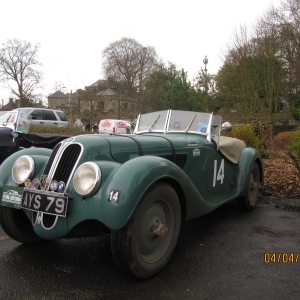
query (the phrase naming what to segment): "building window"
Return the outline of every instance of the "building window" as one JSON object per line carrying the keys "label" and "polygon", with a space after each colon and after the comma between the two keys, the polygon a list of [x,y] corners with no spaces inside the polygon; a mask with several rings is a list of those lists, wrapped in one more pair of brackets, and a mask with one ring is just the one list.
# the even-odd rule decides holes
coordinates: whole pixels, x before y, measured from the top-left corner
{"label": "building window", "polygon": [[98,110],[104,111],[104,101],[100,101],[99,103],[98,101]]}

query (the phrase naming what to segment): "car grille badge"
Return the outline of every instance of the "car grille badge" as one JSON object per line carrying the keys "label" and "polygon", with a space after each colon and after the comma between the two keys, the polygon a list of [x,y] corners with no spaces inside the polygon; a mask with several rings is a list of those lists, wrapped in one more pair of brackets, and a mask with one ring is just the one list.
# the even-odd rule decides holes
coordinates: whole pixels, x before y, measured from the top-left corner
{"label": "car grille badge", "polygon": [[48,189],[49,184],[48,180],[48,176],[44,174],[45,175],[42,175],[40,183],[41,190],[45,190],[44,191]]}

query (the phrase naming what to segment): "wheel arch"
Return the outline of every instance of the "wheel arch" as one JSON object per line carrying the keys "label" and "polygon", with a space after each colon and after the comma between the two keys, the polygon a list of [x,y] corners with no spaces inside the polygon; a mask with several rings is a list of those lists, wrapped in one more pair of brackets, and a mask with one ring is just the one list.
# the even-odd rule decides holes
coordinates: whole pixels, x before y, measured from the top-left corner
{"label": "wheel arch", "polygon": [[168,183],[175,191],[178,197],[180,205],[181,213],[181,219],[184,220],[186,219],[186,196],[182,187],[177,181],[172,178],[163,178],[152,184],[163,182],[161,183]]}
{"label": "wheel arch", "polygon": [[238,166],[239,166],[238,171],[236,174],[238,183],[237,186],[237,196],[243,196],[247,194],[248,188],[248,183],[250,178],[251,172],[252,167],[254,163],[257,163],[259,169],[260,175],[260,181],[262,185],[264,181],[263,175],[264,177],[263,166],[260,154],[256,149],[252,148],[245,148],[242,152]]}
{"label": "wheel arch", "polygon": [[256,162],[259,168],[260,176],[260,182],[262,186],[264,183],[264,178],[263,165],[261,159],[256,158],[255,162]]}
{"label": "wheel arch", "polygon": [[[181,212],[182,219],[185,219],[186,211],[184,184],[177,179],[180,178],[185,183],[188,179],[187,175],[177,166],[173,163],[163,158],[150,156],[144,156],[129,161],[122,165],[111,174],[104,184],[101,190],[101,201],[99,201],[98,212],[98,217],[109,229],[117,230],[125,226],[130,219],[137,206],[152,186],[157,183],[164,182],[170,184],[177,194],[180,202]],[[119,202],[115,203],[108,200],[109,194],[115,190],[120,190],[120,197]],[[99,193],[96,197],[100,197]]]}

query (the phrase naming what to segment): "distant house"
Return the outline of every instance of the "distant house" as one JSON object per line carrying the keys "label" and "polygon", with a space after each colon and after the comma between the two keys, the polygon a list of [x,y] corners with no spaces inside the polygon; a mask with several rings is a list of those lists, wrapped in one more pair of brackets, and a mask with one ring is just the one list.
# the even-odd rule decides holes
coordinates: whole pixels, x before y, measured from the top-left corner
{"label": "distant house", "polygon": [[94,89],[92,90],[104,90],[108,88],[109,86],[109,81],[107,80],[99,80],[90,85],[85,87],[85,89],[86,91]]}
{"label": "distant house", "polygon": [[56,92],[48,96],[48,107],[52,109],[60,109],[69,105],[69,96],[60,91],[56,91]]}
{"label": "distant house", "polygon": [[109,114],[113,118],[134,118],[136,114],[137,108],[137,100],[131,98],[125,95],[121,94],[116,91],[112,89],[108,89],[99,92],[95,95],[97,96],[96,104],[95,108],[100,112],[105,114]]}
{"label": "distant house", "polygon": [[19,100],[13,100],[13,98],[10,98],[8,104],[4,105],[0,110],[3,111],[10,111],[14,109],[19,107]]}
{"label": "distant house", "polygon": [[67,95],[60,91],[58,91],[48,97],[48,107],[54,109],[60,109],[73,112],[71,113],[75,116],[85,120],[99,120],[104,118],[125,119],[135,119],[137,112],[138,101],[120,93],[116,89],[108,88],[109,84],[108,80],[99,80],[88,86],[83,89],[79,89],[72,93]]}

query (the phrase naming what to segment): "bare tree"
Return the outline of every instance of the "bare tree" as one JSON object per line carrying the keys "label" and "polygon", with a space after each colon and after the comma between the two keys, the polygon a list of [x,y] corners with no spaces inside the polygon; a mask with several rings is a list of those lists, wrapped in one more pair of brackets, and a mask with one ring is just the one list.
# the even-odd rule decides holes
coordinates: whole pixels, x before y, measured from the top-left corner
{"label": "bare tree", "polygon": [[34,67],[36,67],[41,64],[37,60],[37,54],[39,49],[39,45],[32,46],[29,42],[16,39],[8,39],[2,46],[0,50],[0,78],[6,83],[12,94],[16,96],[20,101],[20,107],[29,105],[41,99],[41,95],[36,92],[41,87],[40,85],[42,78],[42,73]]}
{"label": "bare tree", "polygon": [[122,39],[111,44],[102,52],[103,58],[103,69],[106,76],[123,94],[126,94],[131,97],[135,97],[137,92],[141,92],[143,89],[145,80],[154,69],[157,64],[157,55],[155,49],[152,47],[145,47],[132,38],[123,38]]}
{"label": "bare tree", "polygon": [[66,86],[63,82],[59,81],[55,81],[54,86],[52,90],[53,92],[60,91],[64,93],[68,92],[67,91],[67,87]]}

